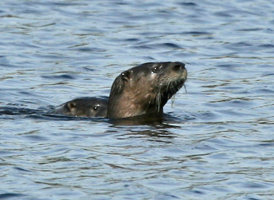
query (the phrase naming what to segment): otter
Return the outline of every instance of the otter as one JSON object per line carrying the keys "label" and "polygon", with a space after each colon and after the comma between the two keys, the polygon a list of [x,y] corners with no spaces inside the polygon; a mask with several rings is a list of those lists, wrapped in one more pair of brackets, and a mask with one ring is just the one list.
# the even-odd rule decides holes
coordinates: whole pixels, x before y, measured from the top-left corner
{"label": "otter", "polygon": [[107,111],[108,101],[107,97],[85,97],[81,98],[78,98],[67,102],[63,104],[52,112],[49,114],[58,114],[70,116],[79,117],[106,117],[107,115]]}
{"label": "otter", "polygon": [[167,102],[184,84],[187,78],[187,71],[184,63],[178,62],[161,62],[155,63],[149,62],[151,63],[145,63],[132,68],[121,73],[114,81],[111,88],[107,112],[107,117],[111,119],[118,119],[127,118],[145,115],[150,116],[162,115],[164,106]]}

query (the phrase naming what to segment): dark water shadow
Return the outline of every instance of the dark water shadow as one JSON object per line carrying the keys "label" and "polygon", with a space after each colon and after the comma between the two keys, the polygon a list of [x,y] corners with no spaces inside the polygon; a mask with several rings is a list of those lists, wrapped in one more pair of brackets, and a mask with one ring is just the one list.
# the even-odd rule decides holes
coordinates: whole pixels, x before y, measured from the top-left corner
{"label": "dark water shadow", "polygon": [[[186,121],[192,120],[193,119],[184,116],[176,117],[171,114],[155,115],[150,115],[140,116],[122,119],[110,119],[102,117],[79,117],[69,116],[57,114],[48,114],[51,112],[48,112],[54,108],[53,106],[48,106],[43,108],[35,109],[28,108],[22,107],[16,107],[8,106],[4,107],[0,107],[0,119],[13,119],[22,118],[39,119],[51,121],[86,121],[93,122],[104,123],[111,128],[113,128],[114,133],[120,129],[129,130],[128,133],[133,134],[145,135],[153,137],[172,137],[170,132],[167,131],[167,129],[174,128],[181,128],[181,124]],[[138,131],[133,130],[138,128]]]}
{"label": "dark water shadow", "polygon": [[23,194],[13,193],[2,193],[4,194],[0,194],[0,198],[1,200],[4,199],[22,199],[20,198],[25,197],[27,196]]}
{"label": "dark water shadow", "polygon": [[33,109],[21,107],[17,107],[8,106],[4,107],[0,107],[0,116],[3,115],[26,115],[37,114],[42,112],[42,110],[37,109]]}
{"label": "dark water shadow", "polygon": [[[162,126],[150,127],[152,126],[140,128],[137,130],[134,129],[134,127],[122,127],[126,130],[124,134],[122,134],[123,137],[127,139],[132,138],[147,138],[148,141],[160,142],[161,143],[172,143],[173,141],[173,140],[178,136],[168,130],[170,127],[165,125],[165,124],[160,125]],[[118,129],[117,132],[119,131]]]}

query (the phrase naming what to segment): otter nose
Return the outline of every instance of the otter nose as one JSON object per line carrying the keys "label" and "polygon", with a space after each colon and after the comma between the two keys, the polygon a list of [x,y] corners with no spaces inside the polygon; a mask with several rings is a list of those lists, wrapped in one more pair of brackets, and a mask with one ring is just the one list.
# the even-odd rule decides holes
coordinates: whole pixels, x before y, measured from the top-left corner
{"label": "otter nose", "polygon": [[173,66],[171,66],[174,71],[185,70],[185,64],[180,62],[175,62],[170,64]]}

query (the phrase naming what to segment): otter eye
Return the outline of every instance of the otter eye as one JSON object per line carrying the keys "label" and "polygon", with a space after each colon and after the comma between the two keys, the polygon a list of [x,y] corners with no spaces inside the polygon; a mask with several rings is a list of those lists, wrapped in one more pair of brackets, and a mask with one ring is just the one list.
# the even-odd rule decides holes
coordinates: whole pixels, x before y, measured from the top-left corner
{"label": "otter eye", "polygon": [[100,107],[97,105],[92,108],[95,110],[96,110]]}
{"label": "otter eye", "polygon": [[154,73],[156,73],[160,70],[161,66],[155,66],[151,68],[151,71]]}
{"label": "otter eye", "polygon": [[126,81],[130,78],[131,71],[124,71],[126,72],[122,72],[121,75],[122,79]]}

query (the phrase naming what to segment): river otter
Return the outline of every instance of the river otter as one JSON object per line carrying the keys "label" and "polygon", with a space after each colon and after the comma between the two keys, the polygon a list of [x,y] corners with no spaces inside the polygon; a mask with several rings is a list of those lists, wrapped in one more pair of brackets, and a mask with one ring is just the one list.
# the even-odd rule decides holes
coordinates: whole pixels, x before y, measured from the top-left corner
{"label": "river otter", "polygon": [[176,62],[165,62],[161,63],[145,63],[123,72],[115,79],[111,88],[108,107],[107,116],[108,118],[115,119],[133,117],[143,115],[155,114],[162,115],[164,106],[167,102],[184,84],[187,78],[187,71],[184,63]]}
{"label": "river otter", "polygon": [[52,112],[49,114],[59,114],[71,116],[80,117],[106,117],[107,113],[107,108],[108,102],[107,97],[83,97],[85,98],[80,98],[69,101],[63,104]]}

